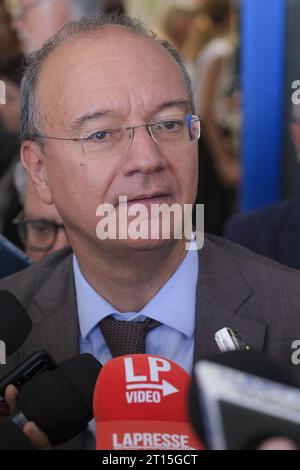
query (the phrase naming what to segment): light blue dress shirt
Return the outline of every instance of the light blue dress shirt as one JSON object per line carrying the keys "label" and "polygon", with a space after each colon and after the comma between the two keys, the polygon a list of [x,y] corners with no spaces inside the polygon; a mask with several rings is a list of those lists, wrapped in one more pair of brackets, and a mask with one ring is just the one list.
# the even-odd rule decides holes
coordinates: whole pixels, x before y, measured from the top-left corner
{"label": "light blue dress shirt", "polygon": [[[120,313],[93,289],[81,273],[76,256],[73,256],[73,266],[76,290],[80,333],[80,352],[93,354],[103,366],[112,358],[111,354],[104,340],[98,323],[107,316],[112,315],[119,320],[130,320],[150,318],[160,321],[161,325],[148,332],[146,339],[146,353],[165,357],[175,362],[184,368],[187,372],[191,373],[193,360],[195,319],[196,289],[198,277],[198,251],[189,250],[177,270],[160,290],[140,312]],[[95,425],[91,423],[88,430],[95,435]],[[88,447],[93,448],[90,440]]]}

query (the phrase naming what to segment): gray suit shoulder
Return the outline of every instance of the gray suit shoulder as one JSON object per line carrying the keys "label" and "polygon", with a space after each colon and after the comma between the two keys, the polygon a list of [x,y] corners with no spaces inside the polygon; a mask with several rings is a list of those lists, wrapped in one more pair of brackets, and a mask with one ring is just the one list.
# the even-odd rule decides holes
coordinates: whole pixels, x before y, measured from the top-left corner
{"label": "gray suit shoulder", "polygon": [[222,255],[228,255],[232,263],[244,278],[248,285],[258,294],[264,290],[265,295],[269,291],[275,297],[279,295],[286,297],[290,295],[294,298],[299,299],[298,305],[300,305],[300,271],[283,265],[275,261],[253,252],[226,239],[217,237],[212,235],[207,235],[206,238],[209,243],[212,242],[218,249]]}
{"label": "gray suit shoulder", "polygon": [[72,259],[72,251],[68,246],[50,255],[40,263],[36,263],[29,267],[15,274],[0,280],[0,290],[7,290],[11,292],[23,303],[27,303],[48,279],[50,275],[55,274],[55,271],[59,271],[67,265],[65,264],[70,264]]}

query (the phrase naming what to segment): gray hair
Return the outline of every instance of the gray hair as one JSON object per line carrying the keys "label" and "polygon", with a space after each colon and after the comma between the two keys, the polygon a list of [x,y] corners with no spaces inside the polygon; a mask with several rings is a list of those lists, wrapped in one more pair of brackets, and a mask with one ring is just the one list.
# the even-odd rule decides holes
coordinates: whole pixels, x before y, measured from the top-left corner
{"label": "gray hair", "polygon": [[36,96],[36,89],[39,76],[43,65],[47,58],[57,47],[71,38],[86,33],[93,33],[103,30],[103,26],[122,26],[132,33],[145,35],[154,39],[165,48],[178,64],[182,72],[187,88],[189,98],[190,112],[194,114],[195,111],[191,81],[180,55],[169,42],[158,38],[156,34],[149,30],[138,20],[125,15],[106,15],[102,14],[94,18],[90,18],[84,17],[77,20],[70,21],[63,26],[60,31],[47,41],[42,48],[28,57],[28,64],[24,74],[21,86],[21,118],[20,133],[21,143],[25,140],[36,140],[43,150],[44,144],[43,140],[37,137],[42,134],[41,125],[42,119]]}

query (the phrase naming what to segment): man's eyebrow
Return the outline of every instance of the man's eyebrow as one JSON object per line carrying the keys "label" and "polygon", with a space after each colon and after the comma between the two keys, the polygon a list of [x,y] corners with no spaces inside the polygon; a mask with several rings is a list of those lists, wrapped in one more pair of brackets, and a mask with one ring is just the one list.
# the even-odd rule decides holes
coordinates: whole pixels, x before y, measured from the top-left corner
{"label": "man's eyebrow", "polygon": [[[108,115],[113,114],[112,110],[102,110],[84,114],[76,119],[71,125],[71,129],[74,131],[79,130],[85,122],[97,119]],[[180,99],[178,100],[169,101],[159,104],[155,109],[155,113],[162,111],[169,108],[182,108],[187,111],[190,107],[190,102],[187,100]]]}
{"label": "man's eyebrow", "polygon": [[82,125],[87,121],[93,120],[101,117],[109,115],[112,112],[108,110],[104,110],[102,111],[98,111],[84,114],[76,119],[72,124],[71,127],[72,130],[75,131],[81,128]]}
{"label": "man's eyebrow", "polygon": [[162,111],[168,108],[182,108],[186,111],[188,111],[190,107],[190,103],[189,100],[183,100],[179,99],[179,100],[168,101],[161,104],[156,108],[156,112]]}

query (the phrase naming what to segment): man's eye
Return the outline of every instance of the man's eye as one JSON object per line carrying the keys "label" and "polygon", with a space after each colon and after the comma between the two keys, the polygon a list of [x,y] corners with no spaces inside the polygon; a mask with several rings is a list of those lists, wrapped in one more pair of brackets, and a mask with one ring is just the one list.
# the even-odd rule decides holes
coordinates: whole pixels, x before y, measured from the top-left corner
{"label": "man's eye", "polygon": [[48,224],[40,223],[35,223],[37,224],[32,224],[32,227],[34,231],[41,234],[46,232],[51,228]]}
{"label": "man's eye", "polygon": [[163,130],[172,131],[176,131],[182,129],[183,125],[183,121],[179,120],[167,120],[169,121],[164,121],[158,124],[159,125],[157,126]]}
{"label": "man's eye", "polygon": [[90,136],[90,139],[93,141],[100,141],[105,140],[108,135],[109,132],[107,131],[98,131],[94,133]]}
{"label": "man's eye", "polygon": [[89,138],[89,140],[90,140],[97,143],[97,142],[106,141],[117,138],[120,134],[120,129],[109,129],[105,130],[100,130],[93,133]]}

